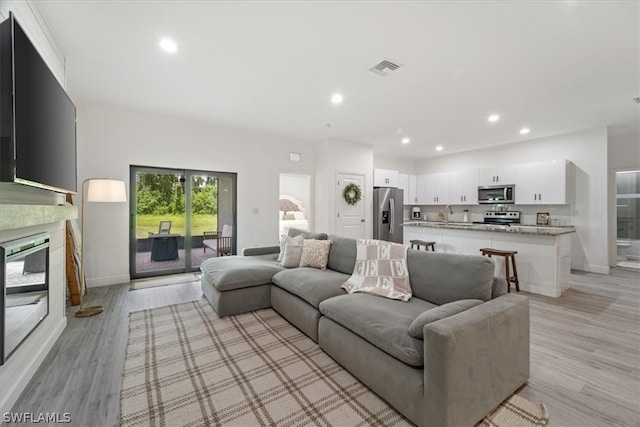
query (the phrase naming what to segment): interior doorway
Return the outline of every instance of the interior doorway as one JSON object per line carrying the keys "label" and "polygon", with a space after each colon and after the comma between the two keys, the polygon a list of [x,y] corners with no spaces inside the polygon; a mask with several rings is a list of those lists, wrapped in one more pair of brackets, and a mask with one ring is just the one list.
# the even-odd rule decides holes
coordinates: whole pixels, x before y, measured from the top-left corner
{"label": "interior doorway", "polygon": [[279,236],[287,235],[289,229],[294,228],[306,231],[312,231],[311,186],[311,175],[286,173],[280,173],[279,184]]}
{"label": "interior doorway", "polygon": [[228,173],[135,166],[130,167],[131,192],[130,231],[130,274],[133,279],[197,271],[204,259],[236,253],[236,174]]}
{"label": "interior doorway", "polygon": [[640,269],[640,170],[624,171],[616,172],[616,187],[617,233],[616,237],[617,249],[617,266],[622,267]]}

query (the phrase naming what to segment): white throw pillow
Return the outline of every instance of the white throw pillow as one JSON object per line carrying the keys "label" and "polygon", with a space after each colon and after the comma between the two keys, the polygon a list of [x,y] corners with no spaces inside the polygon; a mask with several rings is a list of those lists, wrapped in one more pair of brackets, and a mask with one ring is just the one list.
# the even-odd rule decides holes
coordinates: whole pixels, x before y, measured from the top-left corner
{"label": "white throw pillow", "polygon": [[407,246],[395,243],[370,239],[358,239],[357,244],[356,262],[352,276],[341,286],[349,293],[362,292],[397,300],[408,301],[412,296],[406,258]]}
{"label": "white throw pillow", "polygon": [[304,220],[305,218],[304,213],[300,211],[294,211],[293,214],[295,220]]}
{"label": "white throw pillow", "polygon": [[282,259],[280,263],[282,267],[289,268],[298,267],[300,263],[303,247],[304,239],[302,235],[299,235],[295,237],[286,237],[285,242],[284,250]]}
{"label": "white throw pillow", "polygon": [[305,239],[302,249],[302,254],[299,266],[302,267],[310,267],[325,270],[327,265],[330,248],[332,241],[328,240]]}

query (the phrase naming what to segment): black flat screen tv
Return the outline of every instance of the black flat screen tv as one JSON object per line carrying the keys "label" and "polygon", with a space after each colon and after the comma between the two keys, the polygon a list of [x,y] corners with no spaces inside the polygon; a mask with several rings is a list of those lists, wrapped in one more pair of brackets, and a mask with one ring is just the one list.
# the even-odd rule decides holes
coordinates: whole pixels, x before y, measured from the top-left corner
{"label": "black flat screen tv", "polygon": [[76,107],[11,13],[10,17],[0,24],[0,181],[18,183],[66,193],[77,193]]}

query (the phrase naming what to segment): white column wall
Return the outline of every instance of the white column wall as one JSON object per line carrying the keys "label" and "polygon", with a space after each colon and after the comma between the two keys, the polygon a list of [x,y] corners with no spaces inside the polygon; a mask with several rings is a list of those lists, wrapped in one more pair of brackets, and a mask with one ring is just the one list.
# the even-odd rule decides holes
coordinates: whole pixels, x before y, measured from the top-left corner
{"label": "white column wall", "polygon": [[[12,240],[43,232],[49,232],[51,236],[50,256],[49,313],[0,369],[0,414],[9,412],[61,334],[66,325],[65,305],[66,297],[65,250],[65,222],[57,222],[31,226],[0,230],[0,241]],[[28,1],[1,0],[0,5],[0,20],[7,19],[12,11],[20,25],[63,87],[65,86],[65,73],[64,58],[54,39],[47,29],[35,3]],[[64,197],[54,192],[7,183],[0,183],[0,215],[2,215],[2,204],[31,205],[56,205],[64,203]]]}

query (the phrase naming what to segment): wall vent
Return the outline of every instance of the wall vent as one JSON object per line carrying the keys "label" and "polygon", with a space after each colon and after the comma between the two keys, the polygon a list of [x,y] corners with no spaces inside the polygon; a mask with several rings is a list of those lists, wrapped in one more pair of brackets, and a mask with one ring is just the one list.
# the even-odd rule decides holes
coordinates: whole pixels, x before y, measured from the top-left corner
{"label": "wall vent", "polygon": [[403,66],[393,62],[389,60],[384,60],[369,69],[369,71],[383,77]]}

